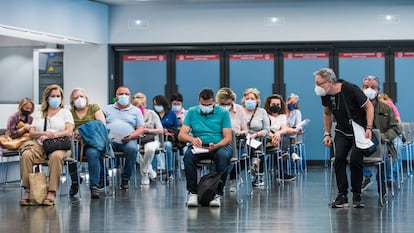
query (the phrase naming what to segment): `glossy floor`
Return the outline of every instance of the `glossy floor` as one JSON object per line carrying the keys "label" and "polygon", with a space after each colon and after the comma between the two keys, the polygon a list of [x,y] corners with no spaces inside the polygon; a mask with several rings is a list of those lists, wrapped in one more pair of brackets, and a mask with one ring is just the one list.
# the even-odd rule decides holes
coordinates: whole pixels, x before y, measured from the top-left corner
{"label": "glossy floor", "polygon": [[328,205],[334,194],[329,183],[331,170],[323,168],[308,168],[307,172],[299,175],[296,181],[282,185],[274,184],[270,190],[254,189],[252,196],[244,200],[242,204],[237,204],[235,194],[227,191],[224,195],[221,208],[202,207],[189,209],[185,206],[186,198],[185,181],[177,179],[167,184],[158,182],[147,187],[130,188],[127,192],[116,190],[115,195],[91,200],[89,190],[86,183],[81,185],[82,198],[68,200],[67,196],[59,196],[55,207],[20,207],[18,203],[21,191],[17,184],[10,184],[0,189],[0,232],[31,232],[35,233],[50,232],[206,232],[308,232],[316,233],[333,232],[414,232],[413,220],[414,212],[413,178],[405,178],[401,190],[382,208],[377,205],[377,195],[373,184],[363,196],[366,207],[362,209],[355,209],[351,207],[342,209],[331,209]]}

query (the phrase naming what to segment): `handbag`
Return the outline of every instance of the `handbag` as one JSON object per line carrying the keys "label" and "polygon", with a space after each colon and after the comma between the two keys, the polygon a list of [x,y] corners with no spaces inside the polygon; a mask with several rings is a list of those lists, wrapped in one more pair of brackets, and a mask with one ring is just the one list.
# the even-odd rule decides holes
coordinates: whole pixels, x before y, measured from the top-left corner
{"label": "handbag", "polygon": [[12,138],[5,135],[0,136],[0,143],[2,147],[3,148],[11,150],[15,150],[19,149],[22,144],[26,141],[31,140],[31,139],[28,133],[26,133],[21,136],[17,138],[12,139]]}
{"label": "handbag", "polygon": [[[71,138],[68,136],[62,136],[64,137],[60,137],[49,139],[45,139],[43,142],[43,147],[44,151],[47,155],[57,150],[70,150],[71,148]],[[44,125],[44,131],[46,131],[47,117],[46,115]]]}
{"label": "handbag", "polygon": [[144,145],[149,142],[151,142],[155,140],[155,134],[146,134],[140,137],[140,145]]}
{"label": "handbag", "polygon": [[[30,198],[33,203],[40,205],[46,197],[48,190],[46,179],[46,176],[44,172],[38,172],[36,174],[35,169],[37,167],[34,167],[34,172],[29,174],[30,194]],[[39,171],[41,170],[41,165],[39,165]]]}

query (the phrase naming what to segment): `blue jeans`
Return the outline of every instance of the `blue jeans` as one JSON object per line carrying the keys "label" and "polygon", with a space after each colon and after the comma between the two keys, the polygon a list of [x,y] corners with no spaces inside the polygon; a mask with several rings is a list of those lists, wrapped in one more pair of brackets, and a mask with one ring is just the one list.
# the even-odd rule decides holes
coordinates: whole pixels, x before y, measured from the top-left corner
{"label": "blue jeans", "polygon": [[130,178],[133,172],[136,165],[137,153],[138,147],[137,140],[132,140],[124,144],[113,143],[114,151],[120,151],[124,152],[126,158],[124,167],[123,172],[121,175],[122,180],[130,180]]}
{"label": "blue jeans", "polygon": [[97,187],[99,187],[100,176],[101,170],[102,169],[101,162],[102,162],[100,158],[101,156],[101,152],[92,147],[86,147],[84,151],[87,158],[88,164],[89,175],[90,183],[90,188]]}
{"label": "blue jeans", "polygon": [[[165,169],[170,172],[174,171],[173,170],[173,162],[174,164],[173,157],[173,146],[172,142],[168,141],[167,140],[164,144],[166,152],[166,154],[161,154],[157,156],[154,156],[154,158],[152,161],[152,165],[153,169],[157,169],[160,167],[161,169]],[[158,159],[159,159],[163,160],[159,162]],[[165,156],[167,161],[163,161],[165,160]],[[160,164],[160,166],[157,165]]]}
{"label": "blue jeans", "polygon": [[[210,159],[214,160],[216,168],[216,172],[221,172],[228,168],[232,154],[232,147],[229,145],[221,147],[213,153],[198,154],[194,155],[191,151],[192,147],[190,146],[186,151],[184,157],[184,161],[185,173],[187,184],[187,190],[195,195],[197,192],[197,161],[204,159]],[[219,186],[217,194],[222,195],[224,186],[225,186],[225,182],[227,178],[228,172],[224,172],[220,179],[224,182]]]}

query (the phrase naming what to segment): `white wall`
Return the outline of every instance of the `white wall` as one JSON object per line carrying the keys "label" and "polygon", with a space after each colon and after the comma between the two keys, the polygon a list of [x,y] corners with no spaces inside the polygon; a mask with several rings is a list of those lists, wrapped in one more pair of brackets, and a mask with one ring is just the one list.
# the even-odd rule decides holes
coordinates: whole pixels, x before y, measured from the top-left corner
{"label": "white wall", "polygon": [[32,30],[40,32],[49,33],[83,40],[96,43],[107,43],[108,33],[108,6],[95,2],[84,0],[15,0],[11,1],[0,1],[0,25],[3,25]]}
{"label": "white wall", "polygon": [[[107,104],[108,94],[108,60],[107,45],[71,45],[69,46],[65,46],[64,55],[64,81],[65,105],[69,105],[69,98],[71,90],[76,87],[80,87],[85,89],[90,99],[90,103],[97,103],[102,107]],[[17,110],[17,104],[0,104],[0,128],[5,128],[7,125],[7,121],[8,117]],[[28,84],[31,89],[33,89],[32,85]],[[33,72],[27,75],[33,76]],[[1,82],[5,82],[7,80],[1,80]],[[15,91],[18,93],[18,87]],[[19,99],[25,96],[22,96],[17,99]],[[10,76],[14,79],[13,75]]]}
{"label": "white wall", "polygon": [[[369,5],[367,1],[359,2],[355,1],[345,2],[313,1],[309,3],[302,1],[271,3],[208,4],[166,5],[147,4],[140,6],[110,7],[109,39],[110,43],[169,43],[236,42],[329,41],[364,40],[397,40],[414,39],[414,2],[400,1],[395,1],[372,1]],[[149,23],[148,30],[128,29],[128,21],[132,19],[147,19]],[[285,24],[278,26],[268,27],[264,26],[264,17],[272,16],[284,17]],[[398,15],[400,20],[399,24],[382,24],[378,22],[378,15],[387,15],[385,14]]]}

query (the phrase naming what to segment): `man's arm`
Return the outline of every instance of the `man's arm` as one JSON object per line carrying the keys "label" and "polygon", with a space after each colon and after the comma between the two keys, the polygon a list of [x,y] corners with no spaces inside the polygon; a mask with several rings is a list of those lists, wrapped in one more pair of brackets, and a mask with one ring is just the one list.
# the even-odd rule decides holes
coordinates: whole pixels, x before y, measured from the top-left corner
{"label": "man's arm", "polygon": [[367,138],[371,138],[372,134],[373,123],[374,115],[374,109],[372,104],[371,101],[368,100],[364,106],[364,108],[366,112],[366,117],[367,125],[365,133],[365,137]]}
{"label": "man's arm", "polygon": [[124,143],[126,143],[132,140],[136,140],[138,139],[140,135],[142,135],[144,131],[144,127],[142,126],[137,126],[135,130],[136,131],[134,131],[130,134],[123,138],[122,141]]}
{"label": "man's arm", "polygon": [[202,147],[202,142],[200,138],[195,138],[189,135],[190,131],[190,127],[186,125],[183,125],[180,130],[178,136],[179,140],[184,142],[188,142],[192,143],[193,146],[198,147]]}
{"label": "man's arm", "polygon": [[322,108],[324,109],[323,113],[324,125],[325,134],[323,138],[323,144],[326,146],[331,146],[332,142],[331,128],[332,126],[332,115],[330,109],[327,107]]}

